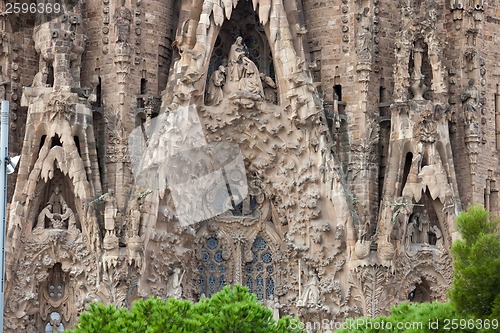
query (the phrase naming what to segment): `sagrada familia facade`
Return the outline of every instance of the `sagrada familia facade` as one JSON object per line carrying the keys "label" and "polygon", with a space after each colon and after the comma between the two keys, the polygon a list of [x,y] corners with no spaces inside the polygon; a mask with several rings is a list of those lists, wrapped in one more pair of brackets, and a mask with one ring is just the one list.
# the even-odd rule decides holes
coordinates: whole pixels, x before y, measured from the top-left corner
{"label": "sagrada familia facade", "polygon": [[[495,215],[500,213],[499,189],[500,107],[500,1],[486,0],[26,0],[1,2],[0,96],[10,101],[10,156],[21,155],[17,172],[9,176],[4,331],[9,332],[59,332],[72,327],[90,302],[97,301],[128,307],[136,299],[152,296],[185,298],[195,301],[218,291],[225,285],[244,284],[276,315],[294,315],[306,322],[385,314],[390,306],[406,301],[444,300],[452,278],[451,242],[458,237],[454,219],[468,204],[479,202]],[[36,4],[35,12],[16,7],[14,3]]]}

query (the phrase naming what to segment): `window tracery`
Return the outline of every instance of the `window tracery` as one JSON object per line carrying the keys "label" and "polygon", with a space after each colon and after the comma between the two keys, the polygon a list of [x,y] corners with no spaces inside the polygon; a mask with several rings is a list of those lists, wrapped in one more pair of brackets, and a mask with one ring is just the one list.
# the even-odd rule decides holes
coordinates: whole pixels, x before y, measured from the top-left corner
{"label": "window tracery", "polygon": [[226,284],[227,265],[223,253],[224,250],[222,242],[215,236],[211,236],[206,238],[201,249],[199,258],[199,264],[197,269],[198,277],[198,283],[200,295],[208,297],[221,290]]}
{"label": "window tracery", "polygon": [[244,284],[248,287],[250,291],[256,294],[259,300],[269,299],[275,295],[275,269],[271,250],[265,238],[259,236],[255,238],[250,249],[253,255],[253,258],[251,262],[245,264],[244,273]]}

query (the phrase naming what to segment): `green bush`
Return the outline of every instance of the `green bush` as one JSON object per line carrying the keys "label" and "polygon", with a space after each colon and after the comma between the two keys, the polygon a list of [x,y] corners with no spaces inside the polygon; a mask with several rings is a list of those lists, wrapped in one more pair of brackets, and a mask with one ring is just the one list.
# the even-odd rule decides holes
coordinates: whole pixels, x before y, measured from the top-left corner
{"label": "green bush", "polygon": [[473,315],[479,318],[500,318],[500,238],[498,232],[498,221],[494,220],[486,210],[480,205],[474,205],[457,217],[457,227],[464,239],[455,241],[452,246],[452,252],[454,260],[454,272],[453,283],[449,293],[451,301],[460,313]]}
{"label": "green bush", "polygon": [[478,319],[471,316],[465,316],[460,314],[451,303],[428,302],[426,303],[403,303],[391,308],[391,316],[379,316],[375,318],[365,318],[349,319],[344,325],[345,329],[334,331],[344,333],[348,332],[352,333],[401,332],[409,333],[434,332],[440,332],[444,333],[448,332],[463,333],[486,332],[496,332],[500,326],[498,320],[484,319]]}
{"label": "green bush", "polygon": [[151,298],[134,302],[130,310],[100,303],[90,305],[89,309],[80,316],[79,321],[72,332],[77,333],[154,333],[167,332],[172,333],[191,332],[222,333],[226,332],[251,333],[299,333],[300,329],[291,329],[301,325],[292,325],[289,317],[280,318],[277,322],[272,318],[272,311],[260,304],[254,294],[249,293],[247,287],[237,286],[233,288],[226,286],[223,290],[209,298],[203,299],[196,303],[185,300]]}

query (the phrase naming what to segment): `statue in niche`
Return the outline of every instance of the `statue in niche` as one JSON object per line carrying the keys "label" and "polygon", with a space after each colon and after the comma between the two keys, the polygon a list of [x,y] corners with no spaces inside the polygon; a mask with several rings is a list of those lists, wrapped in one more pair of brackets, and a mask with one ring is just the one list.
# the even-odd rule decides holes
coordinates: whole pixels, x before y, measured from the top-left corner
{"label": "statue in niche", "polygon": [[474,83],[475,83],[474,79],[470,79],[468,82],[468,87],[464,90],[460,96],[463,105],[465,121],[465,125],[469,126],[473,124],[477,124],[477,119],[476,121],[477,116],[480,106],[478,101],[479,97],[479,90],[475,87]]}
{"label": "statue in niche", "polygon": [[371,53],[373,41],[373,36],[371,30],[371,23],[369,17],[368,18],[369,8],[365,7],[361,15],[360,20],[360,25],[361,29],[358,33],[356,39],[356,49],[359,62],[364,62],[369,63],[372,59],[372,55]]}
{"label": "statue in niche", "polygon": [[410,247],[412,243],[417,243],[418,241],[417,237],[418,221],[419,215],[420,214],[416,213],[410,218],[410,220],[407,226],[406,239],[406,247],[408,248]]}
{"label": "statue in niche", "polygon": [[57,214],[63,214],[63,207],[66,203],[60,191],[58,186],[56,186],[53,191],[49,199],[49,203],[52,207],[52,213]]}
{"label": "statue in niche", "polygon": [[442,232],[437,225],[433,225],[435,226],[432,226],[431,230],[434,234],[436,238],[436,248],[441,249],[445,248],[444,247],[443,236]]}
{"label": "statue in niche", "polygon": [[263,84],[264,94],[265,100],[269,102],[270,103],[277,104],[277,86],[276,84],[271,77],[268,76],[263,73],[260,73],[260,78]]}
{"label": "statue in niche", "polygon": [[3,73],[3,69],[1,65],[0,67],[0,99],[5,100],[6,94],[6,85],[10,83],[10,81]]}
{"label": "statue in niche", "polygon": [[[237,88],[241,91],[257,95],[263,98],[264,94],[262,83],[260,77],[260,73],[255,63],[247,57],[244,49],[242,37],[238,37],[233,45],[231,46],[228,59],[228,76],[230,83],[238,83]],[[232,89],[234,85],[229,88]]]}
{"label": "statue in niche", "polygon": [[44,229],[45,227],[45,222],[46,218],[51,219],[53,218],[52,210],[52,206],[49,202],[42,210],[39,215],[35,229]]}
{"label": "statue in niche", "polygon": [[121,0],[121,5],[115,11],[113,18],[115,21],[115,28],[117,31],[117,38],[116,43],[127,43],[129,38],[131,21],[132,21],[132,17],[131,13],[129,9],[125,7],[125,0]]}
{"label": "statue in niche", "polygon": [[413,54],[414,65],[413,72],[411,76],[411,80],[412,82],[410,86],[410,90],[413,95],[413,100],[417,101],[421,101],[425,100],[423,96],[426,91],[427,91],[428,87],[424,84],[425,77],[422,73],[422,65],[423,55],[424,49],[422,43],[417,40],[414,45]]}
{"label": "statue in niche", "polygon": [[[67,229],[70,231],[77,231],[76,219],[73,211],[67,204],[60,193],[58,187],[56,186],[53,193],[50,198],[47,204],[42,210],[38,216],[37,223],[34,230],[41,230],[45,228],[45,226],[56,229]],[[46,222],[48,218],[48,224]]]}
{"label": "statue in niche", "polygon": [[36,74],[33,80],[32,87],[49,87],[48,80],[49,69],[47,67],[43,67],[41,71]]}
{"label": "statue in niche", "polygon": [[224,66],[220,65],[218,69],[212,73],[209,82],[207,92],[206,105],[211,106],[216,106],[222,102],[223,96],[223,87],[225,83],[226,77],[226,71]]}
{"label": "statue in niche", "polygon": [[115,221],[117,216],[118,210],[116,206],[116,204],[113,191],[109,191],[105,198],[105,214],[104,220],[105,218],[105,223],[106,237],[109,237],[114,235],[115,231]]}
{"label": "statue in niche", "polygon": [[422,214],[420,214],[418,223],[419,237],[420,243],[427,244],[429,244],[429,233],[431,229],[430,228],[430,220],[428,214],[426,210],[424,210]]}
{"label": "statue in niche", "polygon": [[242,76],[242,68],[241,59],[245,54],[242,37],[241,36],[236,39],[235,43],[231,46],[229,54],[228,63],[228,69],[229,67],[228,75],[230,81],[239,81]]}
{"label": "statue in niche", "polygon": [[182,295],[182,287],[181,283],[184,275],[184,272],[181,273],[181,269],[177,267],[173,270],[173,274],[169,277],[168,281],[167,290],[167,296],[172,297],[176,299],[181,299]]}
{"label": "statue in niche", "polygon": [[315,307],[319,306],[320,296],[319,283],[319,279],[317,273],[311,269],[308,274],[309,278],[307,282],[304,287],[301,297],[298,302],[297,307]]}

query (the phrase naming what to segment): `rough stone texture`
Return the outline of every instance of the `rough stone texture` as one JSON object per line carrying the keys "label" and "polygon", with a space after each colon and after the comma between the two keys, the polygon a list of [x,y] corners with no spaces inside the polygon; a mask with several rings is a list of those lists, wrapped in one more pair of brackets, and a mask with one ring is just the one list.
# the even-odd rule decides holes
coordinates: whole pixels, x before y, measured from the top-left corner
{"label": "rough stone texture", "polygon": [[444,300],[452,275],[449,248],[456,235],[454,218],[463,207],[478,201],[495,214],[499,214],[497,150],[500,146],[500,94],[499,81],[500,5],[498,1],[258,0],[101,0],[63,1],[64,15],[7,14],[1,17],[0,85],[10,103],[10,154],[22,156],[18,171],[9,178],[9,217],[7,235],[5,332],[37,332],[71,327],[90,301],[98,300],[126,307],[135,299],[152,295],[194,299],[211,295],[226,284],[246,284],[276,315],[295,314],[305,321],[342,320],[349,316],[382,314],[399,301]]}

